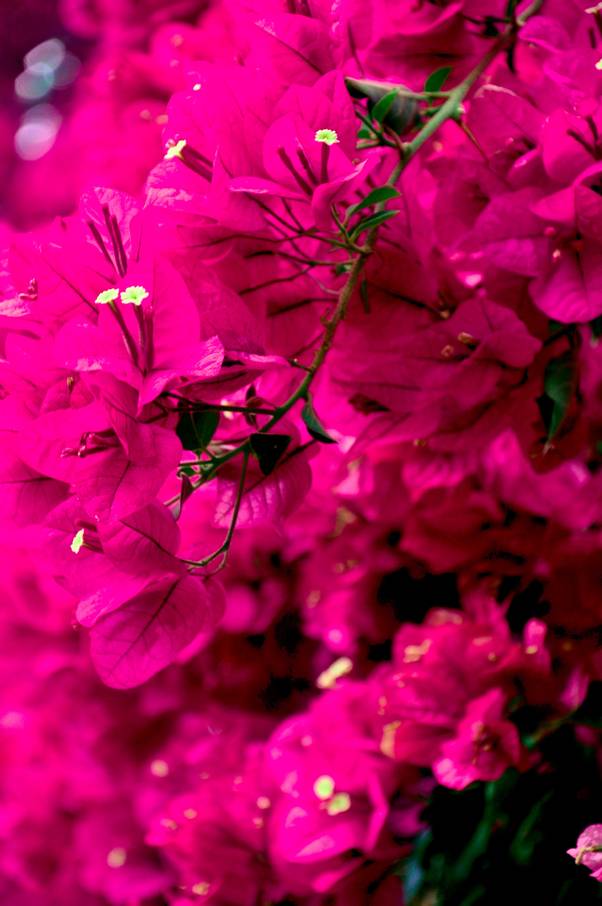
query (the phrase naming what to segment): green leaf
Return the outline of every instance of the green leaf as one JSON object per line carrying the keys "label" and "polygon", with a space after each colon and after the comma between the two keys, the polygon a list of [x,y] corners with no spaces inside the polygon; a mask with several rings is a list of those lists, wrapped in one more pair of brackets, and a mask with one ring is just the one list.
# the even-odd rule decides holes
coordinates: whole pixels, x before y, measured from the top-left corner
{"label": "green leaf", "polygon": [[464,878],[469,877],[473,872],[474,863],[486,852],[492,832],[493,820],[490,810],[486,809],[484,817],[478,825],[473,835],[462,852],[458,856],[452,870],[452,874],[458,883]]}
{"label": "green leaf", "polygon": [[548,431],[548,442],[556,435],[566,415],[572,397],[574,378],[574,366],[571,355],[567,353],[551,361],[546,368],[544,379],[544,394],[553,402],[547,425]]}
{"label": "green leaf", "polygon": [[322,425],[313,407],[312,400],[308,398],[303,407],[301,415],[303,421],[306,426],[308,431],[313,438],[322,443],[336,443],[335,439],[330,436]]}
{"label": "green leaf", "polygon": [[482,903],[484,902],[483,898],[486,893],[486,888],[480,884],[475,886],[468,896],[462,900],[461,906],[477,906],[478,903]]}
{"label": "green leaf", "polygon": [[364,310],[368,315],[370,312],[370,305],[368,289],[368,284],[365,277],[361,280],[359,288],[360,296]]}
{"label": "green leaf", "polygon": [[352,265],[347,262],[338,262],[334,267],[334,271],[337,276],[340,276],[347,273],[351,270]]}
{"label": "green leaf", "polygon": [[213,410],[204,410],[199,412],[185,411],[181,415],[176,428],[176,433],[183,445],[184,449],[196,451],[201,451],[205,449],[213,438],[219,422],[219,413]]}
{"label": "green leaf", "polygon": [[416,839],[411,853],[398,867],[395,873],[402,877],[405,896],[408,902],[413,902],[423,891],[426,882],[427,866],[428,868],[427,850],[431,846],[433,837],[431,829],[421,832]]}
{"label": "green leaf", "polygon": [[291,440],[291,436],[278,434],[267,434],[255,433],[250,436],[249,441],[250,446],[253,453],[257,459],[260,469],[264,475],[269,475],[274,469],[289,445]]}
{"label": "green leaf", "polygon": [[389,186],[382,186],[372,191],[363,199],[359,202],[351,206],[347,209],[346,216],[348,218],[366,207],[385,202],[393,198],[399,197],[401,193],[393,187]]}
{"label": "green leaf", "polygon": [[553,319],[548,319],[548,326],[550,334],[552,335],[558,331],[565,328],[567,326],[561,322],[557,321]]}
{"label": "green leaf", "polygon": [[[510,856],[520,865],[527,865],[531,862],[534,852],[541,843],[544,832],[541,819],[543,810],[554,794],[550,791],[537,802],[520,825],[510,847]],[[536,828],[539,823],[540,829]]]}
{"label": "green leaf", "polygon": [[205,450],[213,438],[219,423],[220,416],[218,412],[213,410],[207,410],[207,411],[199,413],[195,420],[195,428],[199,442],[200,449]]}
{"label": "green leaf", "polygon": [[379,212],[363,220],[353,229],[352,236],[354,239],[362,232],[377,226],[394,217],[400,212],[396,210]]}
{"label": "green leaf", "polygon": [[[396,86],[393,90],[389,84],[371,80],[348,78],[345,79],[347,88],[352,97],[367,99],[368,110],[378,123],[383,123],[400,135],[417,122],[418,105],[416,99],[403,94],[404,86]],[[363,120],[363,116],[359,116]]]}
{"label": "green leaf", "polygon": [[437,92],[441,90],[443,85],[451,72],[451,67],[445,66],[436,70],[428,76],[424,86],[424,92]]}
{"label": "green leaf", "polygon": [[372,108],[371,112],[371,116],[374,121],[382,124],[393,105],[398,97],[398,91],[395,89],[382,96]]}

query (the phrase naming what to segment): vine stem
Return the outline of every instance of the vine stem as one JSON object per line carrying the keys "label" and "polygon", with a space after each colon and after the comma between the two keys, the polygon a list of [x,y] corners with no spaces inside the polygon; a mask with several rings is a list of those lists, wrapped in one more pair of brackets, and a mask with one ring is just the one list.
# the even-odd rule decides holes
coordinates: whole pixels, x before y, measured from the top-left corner
{"label": "vine stem", "polygon": [[[534,0],[527,8],[504,32],[480,61],[457,87],[446,93],[446,99],[410,143],[401,146],[402,157],[388,179],[386,185],[394,187],[406,167],[420,149],[447,120],[457,118],[462,101],[466,98],[475,83],[512,39],[523,24],[542,7],[544,0]],[[282,405],[278,407],[271,419],[260,429],[262,433],[269,432],[299,400],[305,399],[316,374],[324,362],[332,345],[339,325],[344,318],[368,257],[372,254],[378,230],[377,224],[369,230],[365,244],[357,253],[347,279],[340,291],[332,316],[327,320],[322,341],[301,384]],[[385,202],[375,206],[375,212],[383,211]]]}
{"label": "vine stem", "polygon": [[457,117],[459,106],[466,97],[475,83],[512,39],[529,18],[537,13],[543,4],[544,0],[534,0],[515,21],[502,34],[495,42],[488,52],[458,86],[449,92],[447,100],[443,103],[411,142],[406,146],[405,163],[409,163],[416,153],[444,122]]}
{"label": "vine stem", "polygon": [[272,415],[275,410],[260,407],[233,405],[228,404],[196,403],[194,401],[175,393],[164,391],[162,395],[189,404],[183,411],[204,413],[207,412],[217,412],[251,414],[251,415],[258,414]]}
{"label": "vine stem", "polygon": [[250,453],[245,448],[243,459],[243,463],[230,523],[222,545],[212,553],[198,561],[183,559],[182,562],[187,563],[190,569],[205,567],[222,554],[227,554],[235,531],[244,494],[244,487],[246,478],[248,462]]}
{"label": "vine stem", "polygon": [[334,340],[338,326],[345,316],[350,301],[352,297],[362,272],[364,262],[372,250],[366,247],[359,253],[355,259],[348,277],[339,294],[333,314],[326,323],[322,342],[315,354],[304,378],[292,395],[276,411],[268,422],[260,429],[262,433],[269,432],[274,425],[288,412],[297,401],[306,397],[310,386],[317,372],[325,360]]}
{"label": "vine stem", "polygon": [[[405,144],[399,143],[401,156],[386,182],[387,186],[394,187],[405,169],[421,148],[447,120],[457,119],[460,112],[460,106],[474,85],[495,59],[512,41],[525,22],[542,8],[544,0],[533,0],[496,40],[490,49],[459,85],[448,92],[439,94],[447,98],[410,142]],[[259,432],[266,433],[283,418],[298,401],[308,398],[309,389],[316,375],[326,359],[334,341],[338,327],[345,317],[350,303],[361,277],[365,263],[373,252],[379,224],[368,230],[364,245],[358,248],[346,281],[339,291],[333,312],[326,322],[321,344],[316,351],[305,376],[297,388],[282,405],[278,407]],[[244,485],[251,448],[248,440],[216,459],[210,471],[199,484],[204,484],[211,479],[220,467],[240,453],[244,456],[241,480],[238,489],[230,525],[223,543],[216,551],[199,561],[185,561],[191,569],[206,566],[219,556],[227,553],[234,533],[244,492]],[[386,201],[375,205],[375,212],[384,211]],[[391,84],[389,88],[401,87]]]}
{"label": "vine stem", "polygon": [[[370,79],[353,79],[348,77],[345,79],[347,86],[354,83],[359,83],[363,86],[389,91],[396,89],[399,96],[412,100],[423,101],[440,98],[444,98],[449,95],[449,91],[430,91],[416,92],[403,85],[395,85],[386,81]],[[369,127],[373,124],[366,118],[360,117]]]}
{"label": "vine stem", "polygon": [[521,15],[517,17],[516,22],[519,28],[523,26],[529,18],[536,14],[543,7],[544,0],[533,0],[533,2],[525,9]]}

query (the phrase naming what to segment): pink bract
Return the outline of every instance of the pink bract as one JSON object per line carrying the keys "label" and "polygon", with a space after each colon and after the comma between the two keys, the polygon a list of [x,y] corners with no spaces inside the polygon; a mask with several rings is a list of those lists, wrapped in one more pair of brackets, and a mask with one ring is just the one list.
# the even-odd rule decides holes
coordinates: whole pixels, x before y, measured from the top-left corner
{"label": "pink bract", "polygon": [[545,906],[584,902],[592,883],[564,852],[602,881],[602,826],[595,822],[602,559],[602,5],[591,0],[106,0],[26,1],[0,13],[0,619],[0,902],[17,906],[388,906],[519,901],[532,886]]}

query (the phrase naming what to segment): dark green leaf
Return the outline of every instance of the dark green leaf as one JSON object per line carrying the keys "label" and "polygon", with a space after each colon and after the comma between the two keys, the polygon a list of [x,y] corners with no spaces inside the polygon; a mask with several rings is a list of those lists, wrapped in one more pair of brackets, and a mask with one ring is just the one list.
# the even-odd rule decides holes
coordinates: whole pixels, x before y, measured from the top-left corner
{"label": "dark green leaf", "polygon": [[473,866],[478,859],[487,849],[492,831],[493,819],[490,810],[486,809],[483,817],[481,821],[478,825],[472,837],[464,849],[458,857],[453,869],[454,878],[459,881],[463,878],[469,877],[473,872]]}
{"label": "dark green leaf", "polygon": [[395,873],[400,875],[403,879],[404,892],[408,902],[412,902],[423,891],[426,879],[427,851],[432,842],[432,833],[429,829],[421,833],[416,839],[410,856],[401,863]]}
{"label": "dark green leaf", "polygon": [[500,28],[495,18],[491,16],[485,16],[485,25],[483,33],[483,37],[492,38],[497,38],[500,33]]}
{"label": "dark green leaf", "polygon": [[176,432],[183,445],[184,449],[198,451],[206,449],[214,435],[219,422],[219,413],[213,410],[205,410],[200,412],[186,411],[181,414],[176,428]]}
{"label": "dark green leaf", "polygon": [[334,271],[337,276],[339,276],[349,272],[353,265],[347,262],[339,262],[334,267]]}
{"label": "dark green leaf", "polygon": [[[403,134],[416,123],[418,107],[417,100],[399,92],[399,88],[403,90],[404,86],[398,86],[393,91],[388,83],[371,80],[348,78],[344,81],[352,97],[366,99],[368,103],[368,109],[374,117],[376,110],[376,120],[386,125],[398,134]],[[392,98],[380,107],[378,106],[386,97]]]}
{"label": "dark green leaf", "polygon": [[290,436],[278,434],[267,434],[255,433],[250,436],[249,441],[250,446],[253,453],[257,459],[261,470],[264,475],[269,475],[274,469],[289,445],[291,440]]}
{"label": "dark green leaf", "polygon": [[[510,848],[510,854],[514,861],[521,865],[528,865],[532,858],[535,848],[540,845],[545,828],[541,822],[542,812],[553,794],[549,792],[536,803],[519,827]],[[539,823],[540,828],[536,829]]]}
{"label": "dark green leaf", "polygon": [[354,229],[352,235],[355,238],[362,232],[377,226],[394,217],[400,212],[396,210],[390,211],[383,211],[375,214],[361,221]]}
{"label": "dark green leaf", "polygon": [[209,410],[198,414],[195,418],[195,428],[199,443],[200,449],[204,450],[208,446],[212,439],[218,426],[220,417],[218,412],[213,410]]}
{"label": "dark green leaf", "polygon": [[451,72],[451,67],[447,66],[438,69],[429,75],[425,83],[424,90],[426,92],[436,92],[440,91],[447,78]]}
{"label": "dark green leaf", "polygon": [[358,99],[365,99],[369,97],[369,93],[368,84],[359,79],[355,79],[351,77],[347,77],[345,80],[346,87],[351,97]]}
{"label": "dark green leaf", "polygon": [[323,443],[336,443],[336,441],[330,436],[322,425],[313,407],[311,400],[307,399],[301,413],[302,419],[306,426],[308,431],[313,438]]}
{"label": "dark green leaf", "polygon": [[188,412],[184,412],[180,417],[176,429],[176,433],[182,444],[185,450],[196,450],[198,442],[192,418],[192,414]]}
{"label": "dark green leaf", "polygon": [[409,87],[401,84],[393,86],[389,83],[371,79],[359,79],[351,77],[346,77],[345,82],[348,92],[353,98],[360,99],[366,99],[373,105],[393,90],[397,91],[410,91]]}
{"label": "dark green leaf", "polygon": [[364,277],[360,283],[359,289],[363,307],[366,313],[370,313],[370,306],[367,281]]}
{"label": "dark green leaf", "polygon": [[371,110],[371,116],[374,121],[382,124],[399,95],[397,90],[393,89],[378,100]]}
{"label": "dark green leaf", "polygon": [[559,429],[566,415],[572,397],[574,378],[574,367],[571,355],[568,353],[551,361],[546,368],[544,380],[544,387],[545,395],[553,402],[547,425],[548,431],[548,440],[552,439]]}
{"label": "dark green leaf", "polygon": [[399,191],[393,187],[389,186],[382,186],[372,191],[363,199],[359,202],[351,206],[347,209],[346,216],[349,217],[361,210],[372,205],[385,202],[400,195]]}
{"label": "dark green leaf", "polygon": [[461,906],[476,906],[480,903],[483,903],[483,898],[486,892],[486,888],[481,884],[475,886],[471,892],[462,901]]}

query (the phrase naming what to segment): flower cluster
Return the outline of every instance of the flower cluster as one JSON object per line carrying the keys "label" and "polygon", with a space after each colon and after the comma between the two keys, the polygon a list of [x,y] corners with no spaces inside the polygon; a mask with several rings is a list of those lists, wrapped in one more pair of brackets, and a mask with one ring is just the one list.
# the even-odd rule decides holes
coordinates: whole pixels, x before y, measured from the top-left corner
{"label": "flower cluster", "polygon": [[[414,2],[178,0],[62,2],[64,26],[92,43],[59,144],[35,166],[60,183],[59,202],[44,197],[31,219],[55,210],[65,215],[23,234],[6,226],[0,302],[0,447],[2,699],[0,718],[0,893],[19,906],[81,906],[257,906],[398,906],[402,903],[489,903],[538,866],[543,901],[565,906],[591,895],[591,881],[561,856],[587,824],[571,854],[600,880],[599,832],[591,796],[601,749],[595,731],[602,666],[599,649],[602,507],[602,7],[575,0]],[[538,828],[563,821],[550,862],[537,863]],[[456,842],[445,841],[440,825],[463,802]],[[497,848],[504,851],[505,879],[490,869]],[[77,165],[63,175],[66,147]]]}

